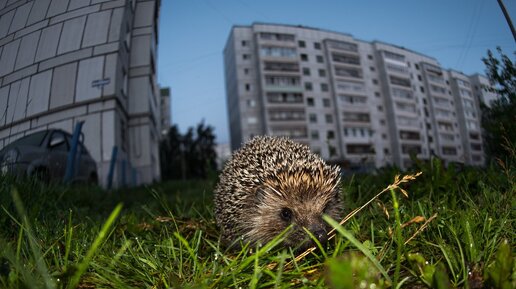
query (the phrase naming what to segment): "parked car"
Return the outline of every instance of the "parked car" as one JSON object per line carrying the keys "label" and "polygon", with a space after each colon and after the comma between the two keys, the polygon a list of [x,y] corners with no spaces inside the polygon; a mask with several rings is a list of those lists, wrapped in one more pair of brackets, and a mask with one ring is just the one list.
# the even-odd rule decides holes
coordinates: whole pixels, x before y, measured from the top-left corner
{"label": "parked car", "polygon": [[[68,133],[59,129],[51,129],[49,130],[39,131],[21,138],[9,144],[0,151],[0,172],[2,175],[9,174],[19,177],[27,177],[35,176],[46,182],[55,181],[62,181],[65,175],[68,156],[71,148],[72,140],[72,136]],[[93,184],[97,184],[98,179],[96,163],[80,140],[77,147],[77,154],[72,182],[84,182]]]}

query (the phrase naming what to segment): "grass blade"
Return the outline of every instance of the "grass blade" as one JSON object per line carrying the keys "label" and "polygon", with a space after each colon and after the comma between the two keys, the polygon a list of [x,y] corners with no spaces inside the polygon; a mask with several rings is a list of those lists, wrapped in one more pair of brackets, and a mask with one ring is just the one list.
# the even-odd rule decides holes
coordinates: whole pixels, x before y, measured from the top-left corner
{"label": "grass blade", "polygon": [[106,238],[113,224],[120,213],[122,208],[122,204],[118,204],[112,212],[102,227],[99,233],[92,244],[82,262],[78,266],[77,270],[72,278],[68,288],[75,288],[79,283],[81,277],[86,271],[97,250],[98,250],[103,242]]}

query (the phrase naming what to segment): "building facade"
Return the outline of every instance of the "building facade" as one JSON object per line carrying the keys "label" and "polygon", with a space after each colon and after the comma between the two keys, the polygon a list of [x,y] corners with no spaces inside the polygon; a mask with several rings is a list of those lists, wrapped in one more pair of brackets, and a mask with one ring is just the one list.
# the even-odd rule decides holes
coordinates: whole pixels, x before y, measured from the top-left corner
{"label": "building facade", "polygon": [[36,131],[51,128],[61,128],[71,133],[78,122],[84,121],[82,129],[85,145],[96,161],[100,184],[105,185],[114,149],[117,149],[113,183],[119,185],[146,183],[160,179],[158,147],[160,127],[160,94],[156,83],[157,37],[160,0],[17,0],[0,0],[0,148],[23,136]]}
{"label": "building facade", "polygon": [[368,42],[355,39],[351,35],[307,27],[256,23],[250,26],[234,26],[224,48],[224,58],[228,114],[232,150],[236,149],[253,136],[261,134],[287,136],[307,145],[326,160],[343,161],[362,166],[379,167],[392,163],[405,169],[412,164],[411,154],[425,160],[435,155],[446,161],[480,165],[484,162],[478,106],[472,87],[475,78],[486,80],[481,75],[466,76],[459,72],[442,69],[436,59],[401,47],[376,41]]}

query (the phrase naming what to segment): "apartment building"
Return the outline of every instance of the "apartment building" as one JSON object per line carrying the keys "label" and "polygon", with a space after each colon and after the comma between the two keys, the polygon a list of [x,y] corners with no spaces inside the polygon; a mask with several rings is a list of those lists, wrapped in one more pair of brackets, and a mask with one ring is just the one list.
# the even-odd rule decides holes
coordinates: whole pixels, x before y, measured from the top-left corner
{"label": "apartment building", "polygon": [[[85,121],[82,129],[85,145],[97,162],[98,178],[101,184],[105,186],[112,158],[115,164],[113,185],[124,185],[146,183],[160,179],[158,144],[160,133],[160,94],[156,83],[157,35],[160,0],[33,0],[0,0],[0,148],[25,135],[42,129],[59,128],[71,133],[78,122]],[[112,154],[116,146],[118,154]]]}
{"label": "apartment building", "polygon": [[480,165],[484,162],[477,102],[475,100],[471,78],[486,79],[479,75],[468,77],[459,72],[443,70],[436,59],[398,46],[377,41],[369,42],[356,39],[348,34],[300,26],[255,23],[249,26],[233,26],[224,50],[224,58],[228,114],[232,150],[238,149],[242,143],[256,135],[271,135],[286,136],[305,144],[327,160],[376,167],[392,164],[405,168],[412,164],[411,154],[421,159],[428,159],[432,156],[440,157],[446,161]]}

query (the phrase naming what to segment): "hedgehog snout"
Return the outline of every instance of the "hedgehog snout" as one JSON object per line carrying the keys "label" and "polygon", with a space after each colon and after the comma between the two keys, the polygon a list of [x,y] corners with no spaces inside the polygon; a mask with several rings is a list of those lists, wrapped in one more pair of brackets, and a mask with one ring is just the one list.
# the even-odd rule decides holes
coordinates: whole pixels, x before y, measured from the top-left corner
{"label": "hedgehog snout", "polygon": [[309,230],[313,235],[321,244],[325,244],[327,242],[328,238],[326,229],[324,225],[320,224],[314,224],[310,226]]}

